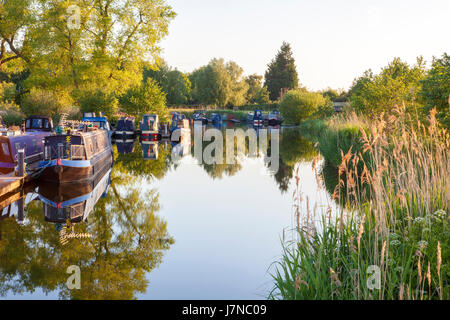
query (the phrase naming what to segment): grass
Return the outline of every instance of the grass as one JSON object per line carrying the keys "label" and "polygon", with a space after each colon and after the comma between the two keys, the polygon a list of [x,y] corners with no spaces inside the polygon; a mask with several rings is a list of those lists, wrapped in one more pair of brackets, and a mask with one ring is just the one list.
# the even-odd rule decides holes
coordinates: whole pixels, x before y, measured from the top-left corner
{"label": "grass", "polygon": [[360,119],[353,113],[346,115],[338,115],[327,120],[323,120],[315,119],[306,121],[300,125],[302,132],[313,141],[318,142],[318,146],[321,153],[327,160],[331,164],[337,168],[341,164],[343,156],[351,147],[355,153],[362,152],[362,144],[361,140],[362,134],[362,128],[367,134],[368,130],[368,124]]}
{"label": "grass", "polygon": [[[361,119],[353,119],[360,121],[362,152],[354,152],[353,148],[343,155],[338,167],[339,181],[332,198],[341,203],[352,204],[341,208],[336,218],[331,218],[331,214],[323,214],[320,223],[313,223],[309,216],[316,216],[317,212],[307,212],[307,218],[301,223],[299,208],[301,199],[298,195],[301,187],[298,182],[294,208],[297,219],[296,238],[290,242],[283,242],[283,258],[275,263],[273,273],[274,287],[268,298],[275,299],[409,299],[413,300],[450,299],[449,268],[450,230],[449,225],[450,195],[450,134],[436,123],[435,110],[430,114],[427,126],[419,122],[412,127],[402,108],[397,108],[387,120],[383,118],[368,123]],[[364,197],[360,192],[365,184],[369,186],[370,197]],[[370,270],[374,267],[379,270],[379,278]],[[365,158],[371,161],[372,168],[368,169]],[[362,174],[357,168],[357,163],[362,163]],[[340,192],[344,184],[347,192]]]}

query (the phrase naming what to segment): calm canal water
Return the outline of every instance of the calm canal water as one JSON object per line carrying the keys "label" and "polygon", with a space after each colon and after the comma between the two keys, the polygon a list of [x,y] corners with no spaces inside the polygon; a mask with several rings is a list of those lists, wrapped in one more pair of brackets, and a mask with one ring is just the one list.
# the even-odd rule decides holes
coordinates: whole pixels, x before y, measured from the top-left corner
{"label": "calm canal water", "polygon": [[[157,146],[142,144],[138,141],[114,146],[115,158],[114,167],[104,173],[91,185],[67,187],[61,190],[51,185],[36,185],[24,190],[24,212],[22,216],[15,198],[2,202],[0,222],[0,299],[265,299],[272,286],[270,265],[281,256],[281,241],[296,223],[293,213],[293,194],[295,190],[297,171],[304,201],[301,211],[306,211],[306,202],[327,206],[332,203],[329,190],[334,189],[333,174],[325,174],[325,188],[319,188],[312,160],[318,154],[312,144],[293,129],[283,128],[280,133],[279,152],[280,156],[279,171],[270,173],[263,157],[240,156],[238,164],[211,165],[199,163],[194,156],[194,149],[188,141],[181,145],[161,144]],[[68,266],[79,266],[81,276],[81,288],[69,290],[66,284]],[[76,223],[85,216],[88,222]],[[68,224],[69,215],[73,221]]]}

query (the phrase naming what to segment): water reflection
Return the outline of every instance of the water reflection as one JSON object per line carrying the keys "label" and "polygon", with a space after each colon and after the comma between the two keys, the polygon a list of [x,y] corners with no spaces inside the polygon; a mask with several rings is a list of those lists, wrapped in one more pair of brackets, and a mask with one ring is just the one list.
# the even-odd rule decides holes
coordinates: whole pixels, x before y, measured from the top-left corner
{"label": "water reflection", "polygon": [[[166,222],[156,215],[160,209],[159,198],[156,191],[142,192],[139,188],[139,178],[135,178],[136,183],[123,188],[121,179],[115,179],[115,174],[109,169],[101,178],[88,185],[60,188],[42,184],[38,189],[39,196],[32,192],[32,196],[26,206],[24,225],[19,224],[12,210],[0,220],[0,296],[31,293],[38,289],[46,293],[56,292],[60,298],[81,299],[134,299],[137,294],[147,291],[148,281],[145,275],[159,264],[164,253],[175,241],[168,235]],[[69,290],[65,284],[68,276],[66,269],[72,265],[80,266],[81,274],[81,290]],[[108,193],[109,184],[111,188]]]}
{"label": "water reflection", "polygon": [[127,140],[116,140],[117,152],[120,154],[128,154],[133,153],[135,144],[135,140],[131,139]]}
{"label": "water reflection", "polygon": [[[236,146],[233,164],[197,164],[191,136],[176,144],[169,141],[151,142],[117,142],[114,151],[114,166],[91,184],[60,188],[50,185],[31,186],[7,198],[0,198],[0,296],[11,298],[24,294],[44,298],[38,291],[55,297],[71,299],[132,299],[144,294],[151,297],[152,290],[167,286],[178,287],[174,279],[181,269],[184,274],[191,274],[211,264],[211,289],[202,286],[203,294],[212,290],[219,294],[221,277],[231,287],[235,278],[234,293],[242,287],[243,278],[235,269],[248,264],[248,279],[257,274],[258,285],[263,283],[268,264],[279,251],[279,226],[289,224],[291,203],[289,189],[292,184],[294,167],[301,162],[309,163],[317,153],[312,143],[302,137],[299,131],[274,127],[267,131],[280,130],[280,169],[266,177],[250,166],[269,167],[261,150],[252,156],[248,140],[244,141],[241,155]],[[179,258],[172,265],[175,271],[160,285],[149,286],[149,280],[159,279],[155,273],[170,269],[171,265],[155,270],[172,252]],[[66,270],[71,265],[81,266],[81,290],[69,290],[65,284],[68,277]],[[202,282],[194,275],[183,277],[183,281]],[[256,298],[248,293],[229,297]],[[177,235],[178,250],[174,250],[174,231]],[[196,289],[180,286],[180,293]],[[195,265],[186,269],[180,266],[191,262]],[[160,200],[161,189],[166,193],[165,199]],[[267,154],[271,154],[272,146],[269,142]],[[226,267],[226,271],[219,272],[220,265]],[[200,298],[217,297],[200,294]],[[202,142],[202,150],[210,143]],[[226,159],[226,148],[223,148],[223,158]],[[207,127],[199,126],[198,130],[204,131]],[[232,259],[237,252],[240,259]],[[225,183],[233,177],[233,183]],[[243,239],[239,237],[242,228]]]}
{"label": "water reflection", "polygon": [[110,184],[111,168],[103,174],[99,174],[95,180],[91,182],[75,185],[71,185],[70,187],[57,185],[48,183],[41,183],[38,189],[39,197],[43,205],[43,209],[45,221],[54,223],[58,225],[65,223],[69,224],[73,224],[87,221],[89,215],[100,198],[106,198],[108,190]]}

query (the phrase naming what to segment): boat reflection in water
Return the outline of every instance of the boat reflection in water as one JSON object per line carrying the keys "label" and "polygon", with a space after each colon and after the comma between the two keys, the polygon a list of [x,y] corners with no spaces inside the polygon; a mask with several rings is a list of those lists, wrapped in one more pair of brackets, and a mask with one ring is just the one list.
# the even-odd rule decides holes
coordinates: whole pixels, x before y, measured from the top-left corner
{"label": "boat reflection in water", "polygon": [[107,196],[108,188],[110,184],[111,168],[103,173],[105,174],[99,174],[91,183],[75,184],[70,186],[70,188],[66,186],[62,187],[54,184],[45,183],[41,183],[38,190],[39,197],[43,204],[43,209],[45,217],[45,221],[57,224],[57,229],[59,232],[62,228],[62,224],[66,224],[67,227],[75,223],[87,222],[88,216],[100,198],[104,198]]}
{"label": "boat reflection in water", "polygon": [[36,185],[32,184],[25,187],[24,189],[15,191],[6,195],[0,196],[0,221],[7,218],[12,217],[16,217],[19,224],[24,224],[24,208],[33,201],[38,199],[38,195],[36,192]]}
{"label": "boat reflection in water", "polygon": [[129,154],[134,152],[135,140],[136,139],[129,139],[127,140],[116,140],[116,144],[118,153],[121,154]]}
{"label": "boat reflection in water", "polygon": [[166,139],[157,141],[153,141],[141,140],[141,146],[144,160],[157,160],[159,156],[159,149],[160,145],[164,145],[164,149],[166,152],[170,144],[171,148],[172,161],[175,161],[191,153],[191,137],[190,132],[181,133],[180,142],[173,142]]}

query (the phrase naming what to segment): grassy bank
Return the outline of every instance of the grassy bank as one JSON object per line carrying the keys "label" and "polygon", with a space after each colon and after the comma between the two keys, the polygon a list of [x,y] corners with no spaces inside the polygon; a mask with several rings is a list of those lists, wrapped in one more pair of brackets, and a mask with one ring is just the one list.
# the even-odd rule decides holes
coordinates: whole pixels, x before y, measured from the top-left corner
{"label": "grassy bank", "polygon": [[[284,243],[283,258],[275,264],[273,275],[275,286],[269,298],[278,299],[409,299],[450,299],[449,268],[450,230],[449,225],[450,195],[450,135],[437,126],[434,111],[430,116],[427,127],[421,124],[414,128],[409,125],[401,109],[387,121],[381,119],[368,123],[361,119],[361,152],[352,149],[343,155],[339,167],[339,183],[332,197],[343,204],[345,196],[352,201],[352,209],[342,210],[334,220],[324,212],[308,212],[306,216],[322,214],[321,223],[300,222],[300,212],[296,211],[297,218],[296,239],[290,243]],[[359,194],[364,185],[370,185],[370,201]],[[362,163],[363,170],[361,174],[353,164]],[[319,128],[321,123],[310,123],[310,128]],[[372,162],[372,170],[367,169],[366,159]],[[298,189],[294,199],[302,199],[298,195],[301,185],[297,184]],[[341,185],[347,186],[345,194],[339,190]]]}
{"label": "grassy bank", "polygon": [[354,114],[348,115],[338,115],[326,120],[314,119],[303,122],[300,126],[302,133],[311,140],[318,143],[318,147],[321,153],[328,162],[337,168],[341,163],[343,158],[343,154],[347,153],[351,148],[354,153],[362,153],[363,149],[363,144],[361,140],[363,130],[367,135],[368,131],[368,124]]}

